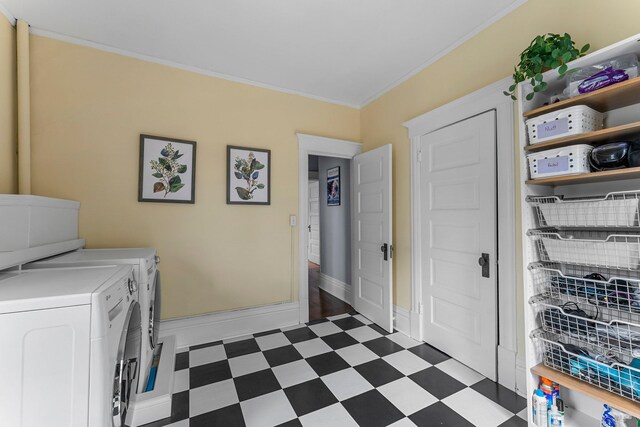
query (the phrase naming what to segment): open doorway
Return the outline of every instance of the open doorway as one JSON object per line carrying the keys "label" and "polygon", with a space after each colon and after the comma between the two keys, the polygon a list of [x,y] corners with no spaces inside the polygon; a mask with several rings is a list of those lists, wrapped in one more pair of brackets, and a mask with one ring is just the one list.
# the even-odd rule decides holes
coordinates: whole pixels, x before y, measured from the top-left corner
{"label": "open doorway", "polygon": [[352,311],[351,262],[351,159],[312,155],[308,155],[308,219],[307,223],[308,239],[307,251],[309,310],[309,320],[312,321]]}

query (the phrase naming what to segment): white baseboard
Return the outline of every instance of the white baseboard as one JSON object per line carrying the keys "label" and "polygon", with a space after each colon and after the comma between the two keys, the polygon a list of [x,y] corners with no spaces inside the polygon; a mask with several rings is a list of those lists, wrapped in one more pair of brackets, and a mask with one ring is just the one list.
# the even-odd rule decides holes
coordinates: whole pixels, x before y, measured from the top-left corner
{"label": "white baseboard", "polygon": [[339,280],[327,275],[321,272],[319,276],[319,288],[325,291],[339,299],[353,306],[353,296],[352,289],[351,285],[343,282]]}
{"label": "white baseboard", "polygon": [[498,345],[497,358],[498,356],[498,383],[512,391],[516,391],[516,352],[501,345]]}
{"label": "white baseboard", "polygon": [[394,305],[393,307],[394,327],[397,331],[401,332],[408,336],[411,336],[411,324],[409,311],[401,307]]}
{"label": "white baseboard", "polygon": [[526,363],[524,355],[518,354],[516,358],[516,393],[526,398],[528,394],[527,388],[526,373]]}
{"label": "white baseboard", "polygon": [[163,337],[175,335],[177,348],[201,344],[285,327],[299,324],[299,302],[293,302],[210,314],[192,317],[165,320],[161,322],[159,336]]}

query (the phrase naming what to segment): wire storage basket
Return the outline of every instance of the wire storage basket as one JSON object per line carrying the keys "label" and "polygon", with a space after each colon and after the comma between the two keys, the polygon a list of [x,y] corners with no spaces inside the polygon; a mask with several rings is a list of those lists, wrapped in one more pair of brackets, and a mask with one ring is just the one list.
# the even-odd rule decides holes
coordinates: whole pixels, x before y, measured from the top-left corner
{"label": "wire storage basket", "polygon": [[539,227],[609,227],[640,228],[639,204],[640,200],[640,190],[633,191],[612,192],[600,197],[565,199],[560,196],[527,196],[527,201],[534,209],[536,219]]}
{"label": "wire storage basket", "polygon": [[640,327],[636,323],[640,315],[627,315],[628,320],[623,320],[608,310],[600,310],[597,306],[579,305],[574,302],[564,302],[542,297],[532,297],[530,302],[538,308],[540,322],[544,331],[572,338],[585,345],[595,345],[600,348],[633,358],[640,357]]}
{"label": "wire storage basket", "polygon": [[598,231],[588,231],[554,232],[538,230],[529,230],[528,235],[532,237],[538,251],[539,260],[549,262],[628,270],[637,270],[640,266],[640,234],[627,232],[628,233],[610,234]]}
{"label": "wire storage basket", "polygon": [[627,313],[640,314],[640,272],[578,266],[548,263],[532,263],[529,267],[532,277],[535,294],[547,298],[563,302],[573,302],[595,306],[602,310],[616,310],[620,319],[628,319],[640,324],[640,318],[630,318]]}
{"label": "wire storage basket", "polygon": [[536,349],[542,356],[544,365],[603,389],[640,403],[640,370],[629,365],[627,361],[612,354],[603,351],[596,346],[583,344],[573,338],[563,336],[541,330],[532,332],[532,337],[536,345]]}

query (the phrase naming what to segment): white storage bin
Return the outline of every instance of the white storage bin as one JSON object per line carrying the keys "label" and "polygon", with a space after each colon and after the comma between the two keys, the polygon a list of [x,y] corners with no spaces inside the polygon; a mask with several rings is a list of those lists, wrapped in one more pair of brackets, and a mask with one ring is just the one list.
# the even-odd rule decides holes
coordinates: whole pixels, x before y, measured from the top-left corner
{"label": "white storage bin", "polygon": [[640,268],[640,235],[607,235],[601,238],[574,238],[574,236],[564,236],[558,233],[552,233],[533,231],[532,235],[537,237],[538,252],[542,261],[570,264],[619,269],[634,270]]}
{"label": "white storage bin", "polygon": [[585,144],[576,145],[538,152],[527,155],[529,166],[531,179],[543,178],[547,177],[586,173],[591,172],[588,157],[593,147]]}
{"label": "white storage bin", "polygon": [[528,201],[535,211],[539,227],[632,227],[636,228],[640,227],[639,205],[640,199],[640,190],[636,191],[612,192],[603,197],[565,200],[557,196],[549,196],[527,197]]}
{"label": "white storage bin", "polygon": [[78,239],[78,214],[80,203],[73,201],[36,196],[18,195],[0,195],[0,251],[12,251],[25,249],[44,245]]}
{"label": "white storage bin", "polygon": [[529,139],[529,144],[532,145],[559,138],[596,131],[603,128],[604,120],[604,114],[584,105],[578,105],[549,113],[527,120],[526,123]]}

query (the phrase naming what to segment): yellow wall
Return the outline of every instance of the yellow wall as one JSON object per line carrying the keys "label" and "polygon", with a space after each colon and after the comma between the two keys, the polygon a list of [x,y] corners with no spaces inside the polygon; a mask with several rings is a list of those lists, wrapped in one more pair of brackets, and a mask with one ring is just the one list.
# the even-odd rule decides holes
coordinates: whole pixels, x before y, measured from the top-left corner
{"label": "yellow wall", "polygon": [[[214,78],[41,37],[31,36],[32,159],[32,186],[34,194],[80,200],[80,235],[87,239],[88,247],[155,246],[162,258],[163,288],[163,319],[287,301],[291,294],[292,233],[288,221],[289,214],[297,214],[298,204],[297,132],[354,140],[360,138],[358,110]],[[141,203],[137,202],[139,139],[142,133],[197,141],[196,204],[192,205]],[[226,144],[272,149],[272,206],[226,206]]]}
{"label": "yellow wall", "polygon": [[[406,130],[401,123],[463,96],[510,75],[520,53],[535,35],[549,32],[570,33],[578,45],[590,42],[593,50],[600,48],[640,32],[638,21],[640,14],[640,3],[636,0],[616,0],[603,7],[603,3],[592,0],[529,0],[528,2],[433,64],[362,109],[361,114],[361,131],[365,151],[387,143],[393,144],[394,165],[394,236],[396,251],[394,270],[395,298],[396,304],[408,309],[410,305],[410,146]],[[518,288],[519,313],[523,313],[522,300],[522,280],[520,276]],[[523,331],[522,318],[520,314],[518,331]]]}
{"label": "yellow wall", "polygon": [[15,193],[17,189],[17,171],[16,167],[17,161],[16,153],[17,147],[17,112],[16,89],[16,36],[15,29],[4,16],[0,15],[0,193]]}

